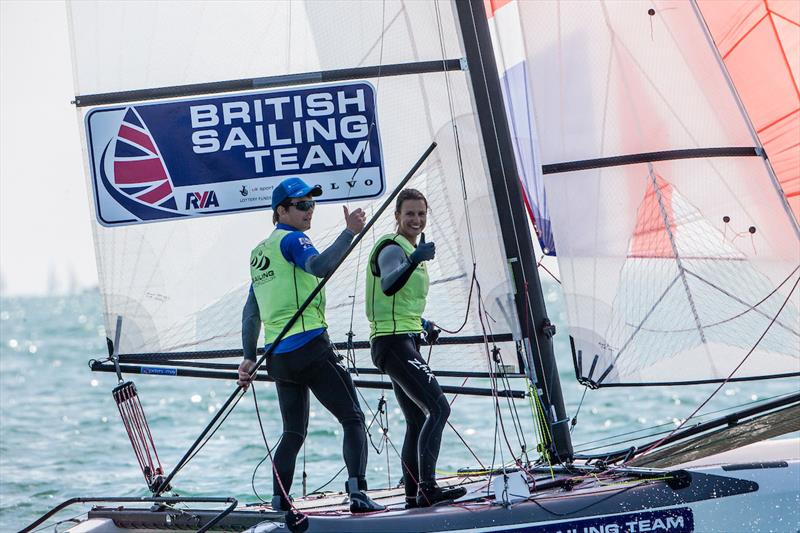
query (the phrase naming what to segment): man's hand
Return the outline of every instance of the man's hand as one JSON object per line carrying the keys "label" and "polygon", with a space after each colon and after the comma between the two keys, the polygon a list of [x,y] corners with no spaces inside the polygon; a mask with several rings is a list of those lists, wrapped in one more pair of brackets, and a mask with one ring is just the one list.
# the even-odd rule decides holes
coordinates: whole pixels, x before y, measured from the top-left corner
{"label": "man's hand", "polygon": [[432,260],[435,256],[435,244],[432,242],[426,242],[424,233],[421,234],[421,239],[416,248],[410,255],[409,258],[412,263],[418,264],[424,261]]}
{"label": "man's hand", "polygon": [[238,368],[238,377],[237,384],[245,390],[247,390],[249,386],[255,378],[256,374],[250,375],[252,371],[256,368],[256,362],[248,359],[244,359],[240,364]]}
{"label": "man's hand", "polygon": [[360,208],[355,209],[351,214],[346,206],[343,206],[346,227],[356,235],[360,233],[364,227],[366,222],[366,213]]}

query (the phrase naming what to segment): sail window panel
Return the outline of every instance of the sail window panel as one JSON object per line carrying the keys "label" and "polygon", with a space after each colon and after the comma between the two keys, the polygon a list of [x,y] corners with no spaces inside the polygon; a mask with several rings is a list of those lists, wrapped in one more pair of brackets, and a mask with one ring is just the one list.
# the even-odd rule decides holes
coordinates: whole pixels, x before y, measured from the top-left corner
{"label": "sail window panel", "polygon": [[734,377],[739,378],[788,374],[800,372],[800,291],[791,289],[800,276],[800,246],[789,214],[759,157],[676,160],[545,175],[545,183],[551,209],[563,290],[567,307],[567,321],[581,359],[581,377],[603,385],[711,381],[725,379],[756,345],[754,352]]}
{"label": "sail window panel", "polygon": [[540,133],[542,164],[675,149],[732,146],[752,146],[754,141],[736,104],[711,47],[690,4],[683,2],[655,2],[655,16],[648,15],[649,6],[638,2],[522,2],[519,6],[529,65],[530,92],[533,97],[536,128]]}
{"label": "sail window panel", "polygon": [[[505,260],[496,208],[494,204],[465,72],[450,72],[366,80],[375,86],[378,104],[378,123],[383,149],[387,193],[392,190],[432,140],[439,145],[409,184],[427,195],[431,208],[426,236],[437,243],[437,258],[430,263],[431,287],[425,316],[448,328],[458,328],[469,310],[469,317],[461,335],[483,335],[477,311],[477,292],[469,299],[474,257],[484,304],[491,318],[486,322],[492,333],[516,333],[519,328],[513,304],[513,289]],[[93,222],[107,333],[112,338],[117,316],[123,317],[120,353],[196,351],[234,349],[241,347],[241,312],[249,285],[248,259],[251,248],[271,232],[271,209],[126,226],[106,227]],[[371,246],[380,235],[394,231],[395,221],[390,207],[327,285],[329,333],[334,341],[346,341],[351,325],[355,340],[368,340],[369,326],[364,313],[364,271]],[[482,345],[436,348],[431,363],[435,369],[488,371],[486,353]],[[316,210],[310,236],[320,251],[333,241],[343,228],[342,206],[321,204]],[[349,203],[351,208],[363,207],[370,216],[386,198]],[[371,366],[368,351],[356,354],[358,366]],[[507,364],[516,365],[517,359],[510,346]],[[460,146],[456,146],[453,117],[456,121]]]}
{"label": "sail window panel", "polygon": [[[306,2],[277,0],[267,2],[229,1],[180,2],[86,1],[68,3],[77,94],[90,94],[259,77],[364,66],[442,59],[439,25],[434,2],[348,0],[342,1],[311,0]],[[441,34],[447,49],[460,57],[456,27],[449,3],[440,1]]]}

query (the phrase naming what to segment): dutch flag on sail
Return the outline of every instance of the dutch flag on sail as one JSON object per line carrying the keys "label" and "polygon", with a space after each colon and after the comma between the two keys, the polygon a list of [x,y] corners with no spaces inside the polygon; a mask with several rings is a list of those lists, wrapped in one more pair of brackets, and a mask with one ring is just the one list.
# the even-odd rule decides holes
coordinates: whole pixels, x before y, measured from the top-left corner
{"label": "dutch flag on sail", "polygon": [[134,107],[129,107],[118,130],[113,162],[113,184],[122,193],[129,197],[145,204],[175,211],[178,209],[173,192],[173,185],[152,136]]}

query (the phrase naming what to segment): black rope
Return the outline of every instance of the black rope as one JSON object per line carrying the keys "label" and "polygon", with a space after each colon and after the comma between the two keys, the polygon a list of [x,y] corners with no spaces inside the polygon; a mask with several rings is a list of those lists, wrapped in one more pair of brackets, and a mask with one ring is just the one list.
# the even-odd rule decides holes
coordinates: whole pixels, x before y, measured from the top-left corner
{"label": "black rope", "polygon": [[473,263],[473,268],[472,279],[470,285],[470,289],[468,295],[468,300],[466,306],[466,310],[462,324],[458,328],[454,330],[450,330],[444,327],[437,323],[437,327],[443,331],[449,334],[453,335],[457,334],[462,331],[468,321],[470,309],[473,290],[477,282],[476,273],[476,263]]}
{"label": "black rope", "polygon": [[345,470],[346,466],[347,465],[343,466],[342,466],[338,472],[324,484],[316,489],[310,492],[309,495],[311,495],[319,493],[326,487],[331,483]]}
{"label": "black rope", "polygon": [[267,452],[263,459],[256,465],[251,478],[251,486],[256,497],[263,503],[268,503],[258,493],[255,487],[255,477],[258,469],[268,457],[274,466],[274,461],[272,455],[272,451],[280,444],[280,438],[274,448],[270,448],[266,437],[258,405],[255,382],[251,384],[251,385],[257,418],[260,430]]}

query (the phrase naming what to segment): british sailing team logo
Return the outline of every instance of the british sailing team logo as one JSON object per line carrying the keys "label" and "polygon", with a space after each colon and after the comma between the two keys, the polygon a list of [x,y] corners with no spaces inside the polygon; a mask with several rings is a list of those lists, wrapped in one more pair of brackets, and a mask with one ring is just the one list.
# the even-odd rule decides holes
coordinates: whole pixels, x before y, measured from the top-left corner
{"label": "british sailing team logo", "polygon": [[85,121],[97,221],[107,227],[232,213],[271,207],[271,194],[277,183],[286,178],[302,176],[305,181],[323,187],[327,202],[379,197],[385,190],[382,154],[376,119],[375,89],[367,82],[347,82],[289,89],[279,89],[222,96],[178,99],[153,103],[117,104],[93,109],[86,114]]}
{"label": "british sailing team logo", "polygon": [[[100,162],[101,179],[108,193],[123,207],[142,220],[151,220],[174,216],[182,216],[179,212],[174,193],[174,187],[163,159],[149,130],[134,107],[128,107],[116,134],[105,147]],[[108,169],[113,173],[110,177],[107,173]]]}

